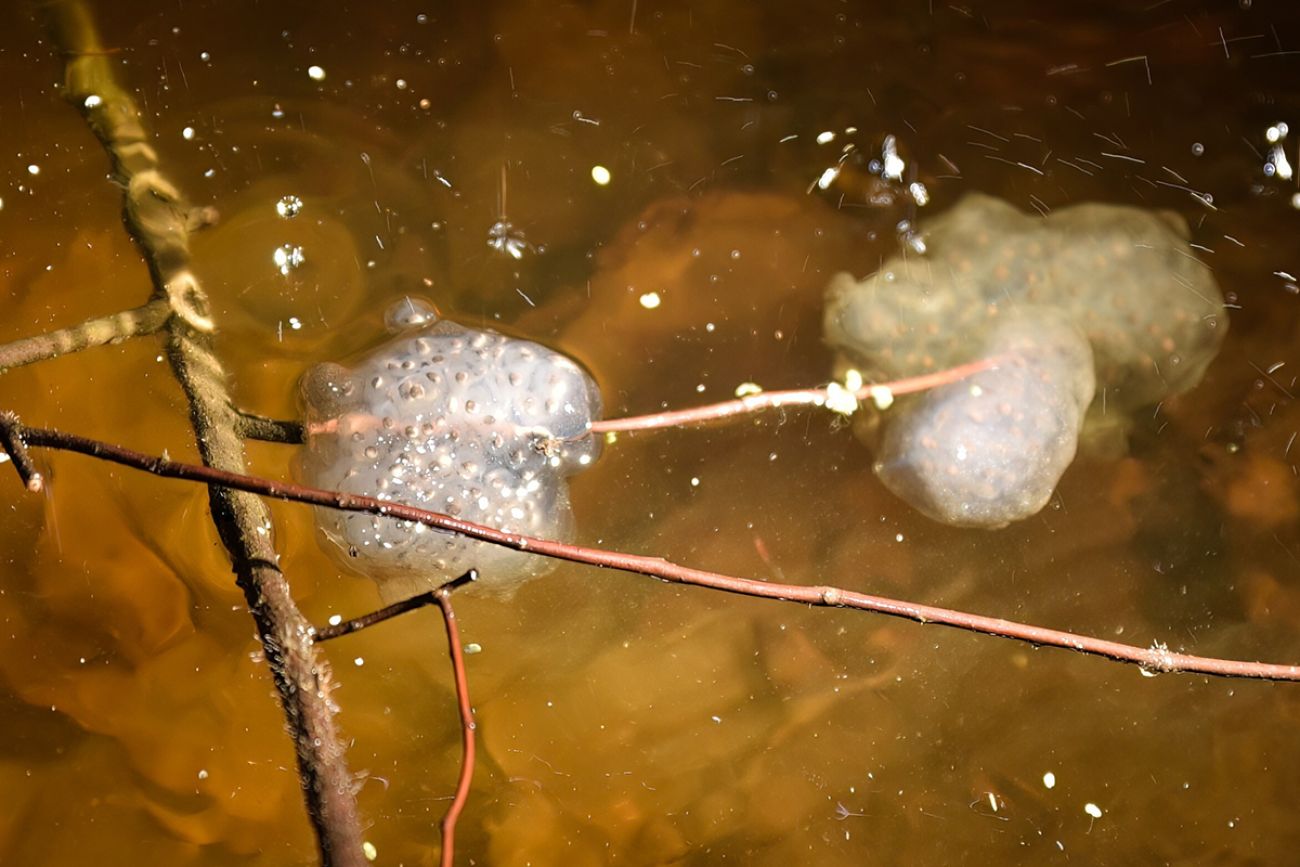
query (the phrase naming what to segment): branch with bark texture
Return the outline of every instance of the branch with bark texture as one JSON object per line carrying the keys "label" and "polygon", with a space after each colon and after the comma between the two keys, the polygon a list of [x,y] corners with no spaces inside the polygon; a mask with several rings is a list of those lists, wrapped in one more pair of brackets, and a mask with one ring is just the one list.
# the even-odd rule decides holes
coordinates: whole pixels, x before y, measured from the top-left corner
{"label": "branch with bark texture", "polygon": [[[190,266],[189,234],[213,218],[209,209],[193,207],[160,170],[158,157],[131,92],[117,79],[111,53],[104,48],[87,4],[74,0],[58,0],[40,5],[46,24],[65,61],[64,95],[80,112],[109,157],[114,178],[124,190],[123,221],[148,265],[154,293],[145,307],[96,320],[0,351],[0,369],[161,330],[171,367],[187,398],[192,425],[204,464],[239,474],[245,467],[242,416],[233,408],[221,362],[212,350],[213,321],[206,293]],[[226,487],[210,487],[210,510],[254,620],[295,745],[299,774],[322,862],[330,867],[359,867],[366,863],[355,799],[355,786],[334,721],[333,680],[328,664],[314,646],[311,627],[300,612],[278,567],[269,508],[258,497]]]}

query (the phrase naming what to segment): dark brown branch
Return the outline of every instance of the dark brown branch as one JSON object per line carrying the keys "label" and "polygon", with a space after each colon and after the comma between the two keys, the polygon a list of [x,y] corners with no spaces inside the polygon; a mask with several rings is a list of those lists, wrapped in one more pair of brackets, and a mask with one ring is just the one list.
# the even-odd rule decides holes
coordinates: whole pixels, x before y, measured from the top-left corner
{"label": "dark brown branch", "polygon": [[87,320],[74,326],[0,345],[0,373],[29,364],[54,358],[86,349],[120,342],[130,338],[156,333],[162,328],[172,314],[171,307],[165,300],[155,299],[140,307]]}
{"label": "dark brown branch", "polygon": [[336,639],[370,627],[409,612],[428,606],[437,604],[436,594],[442,590],[453,590],[477,580],[478,572],[473,569],[433,590],[405,599],[364,615],[336,624],[315,628],[314,633],[314,640],[319,643]]}
{"label": "dark brown branch", "polygon": [[304,440],[304,427],[302,422],[273,419],[240,410],[239,417],[240,434],[247,439],[283,444],[301,444]]}
{"label": "dark brown branch", "polygon": [[[708,588],[743,595],[816,606],[859,609],[926,624],[934,624],[1107,658],[1162,673],[1183,672],[1217,676],[1300,682],[1300,666],[1198,656],[1170,651],[1159,642],[1145,648],[998,618],[865,594],[832,586],[809,586],[771,583],[686,567],[660,558],[567,544],[551,540],[508,533],[441,514],[370,497],[325,490],[177,462],[114,445],[58,431],[19,426],[16,435],[30,447],[48,447],[77,452],[166,477],[207,483],[285,500],[409,521],[520,551],[658,578],[668,582]],[[7,423],[5,414],[0,412],[0,427]]]}
{"label": "dark brown branch", "polygon": [[[161,174],[158,158],[133,96],[118,80],[87,5],[77,0],[56,0],[40,6],[55,43],[65,55],[65,97],[78,108],[110,158],[115,178],[125,191],[122,217],[150,269],[155,301],[167,304],[166,345],[171,367],[188,400],[192,425],[204,463],[239,474],[245,466],[239,418],[231,403],[222,365],[211,349],[211,335],[215,328],[206,294],[190,266],[189,233],[210,218],[207,209],[191,207],[182,194]],[[299,774],[323,865],[361,867],[366,864],[355,797],[355,786],[335,724],[332,673],[311,638],[311,628],[295,604],[272,542],[270,511],[258,497],[226,487],[209,487],[210,510],[252,615],[295,745]]]}
{"label": "dark brown branch", "polygon": [[19,420],[13,412],[0,413],[0,447],[12,462],[16,471],[27,490],[34,493],[40,492],[44,486],[43,475],[37,471],[23,440]]}

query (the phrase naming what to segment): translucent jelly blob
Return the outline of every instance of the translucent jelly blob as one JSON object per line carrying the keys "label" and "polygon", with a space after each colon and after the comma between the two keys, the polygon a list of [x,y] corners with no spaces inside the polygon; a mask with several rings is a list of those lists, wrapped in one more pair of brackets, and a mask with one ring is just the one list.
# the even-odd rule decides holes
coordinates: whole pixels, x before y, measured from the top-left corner
{"label": "translucent jelly blob", "polygon": [[925,253],[906,249],[862,282],[840,273],[829,286],[824,324],[828,343],[838,351],[841,365],[888,379],[930,372],[998,354],[1006,363],[962,382],[903,400],[884,419],[884,436],[875,470],[887,487],[919,510],[944,523],[995,528],[1039,512],[1073,458],[1089,403],[1104,393],[1105,411],[1121,415],[1195,386],[1222,344],[1228,325],[1221,294],[1209,268],[1195,258],[1185,220],[1173,213],[1085,203],[1038,218],[990,196],[971,194],[925,225]]}
{"label": "translucent jelly blob", "polygon": [[[536,343],[439,319],[434,307],[418,299],[404,299],[387,312],[386,322],[395,337],[347,366],[324,362],[306,371],[299,386],[307,439],[298,461],[298,473],[307,484],[412,505],[512,533],[568,540],[573,524],[566,479],[598,458],[600,444],[588,429],[602,409],[598,388],[590,375],[571,358]],[[503,594],[551,569],[554,561],[387,517],[317,509],[316,522],[331,552],[349,567],[379,582],[385,598],[398,598],[427,590],[471,568],[479,569],[481,585]]]}

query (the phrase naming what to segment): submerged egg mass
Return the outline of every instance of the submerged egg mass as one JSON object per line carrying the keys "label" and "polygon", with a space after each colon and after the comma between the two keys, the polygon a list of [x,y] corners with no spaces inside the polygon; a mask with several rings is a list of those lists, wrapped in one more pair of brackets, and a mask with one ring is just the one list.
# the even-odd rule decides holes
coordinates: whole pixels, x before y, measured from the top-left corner
{"label": "submerged egg mass", "polygon": [[[407,298],[388,312],[387,323],[397,336],[347,367],[329,362],[309,369],[299,384],[307,438],[297,466],[304,481],[315,486],[412,505],[511,533],[567,540],[573,527],[566,478],[596,460],[600,443],[588,430],[600,412],[600,394],[591,376],[571,358],[536,343],[439,319],[430,305]],[[325,546],[350,567],[378,581],[386,598],[398,598],[426,590],[471,568],[478,568],[482,585],[508,594],[522,581],[548,572],[554,561],[391,518],[317,508],[316,525],[331,544]]]}
{"label": "submerged egg mass", "polygon": [[[841,273],[830,284],[824,321],[827,341],[840,355],[840,364],[888,379],[924,374],[984,357],[996,364],[972,377],[905,399],[885,420],[875,470],[888,489],[931,518],[950,525],[998,528],[1041,511],[1073,458],[1086,417],[1127,414],[1194,387],[1218,352],[1228,325],[1222,296],[1210,268],[1196,259],[1186,222],[1175,214],[1114,205],[1079,204],[1039,218],[986,195],[971,194],[925,226],[925,252],[905,249],[862,282]],[[861,430],[869,440],[878,433],[869,427]]]}

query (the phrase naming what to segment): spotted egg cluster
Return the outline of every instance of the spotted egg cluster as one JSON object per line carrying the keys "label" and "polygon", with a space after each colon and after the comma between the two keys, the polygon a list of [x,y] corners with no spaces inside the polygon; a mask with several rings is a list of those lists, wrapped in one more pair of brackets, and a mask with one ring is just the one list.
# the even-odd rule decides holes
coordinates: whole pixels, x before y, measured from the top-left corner
{"label": "spotted egg cluster", "polygon": [[1223,300],[1210,269],[1193,254],[1186,223],[1176,214],[1101,204],[1076,205],[1038,218],[990,196],[972,194],[925,226],[925,253],[905,250],[863,281],[837,274],[828,290],[825,324],[827,342],[840,354],[839,364],[882,379],[920,375],[980,358],[999,357],[998,368],[902,402],[886,421],[876,471],[892,491],[933,518],[948,524],[995,527],[1028,517],[1042,508],[1075,454],[1086,410],[1114,414],[1132,411],[1193,387],[1217,353],[1228,327]]}
{"label": "spotted egg cluster", "polygon": [[[387,315],[396,337],[347,366],[327,362],[309,369],[299,385],[307,436],[297,464],[299,475],[307,484],[416,506],[508,532],[565,540],[573,528],[566,478],[596,460],[600,443],[588,430],[600,412],[600,395],[591,375],[569,357],[535,343],[438,319],[431,306],[408,298]],[[426,590],[473,567],[479,569],[482,585],[505,593],[550,569],[554,561],[387,517],[318,509],[315,522],[332,550],[355,569],[379,582],[386,597],[395,598]]]}

